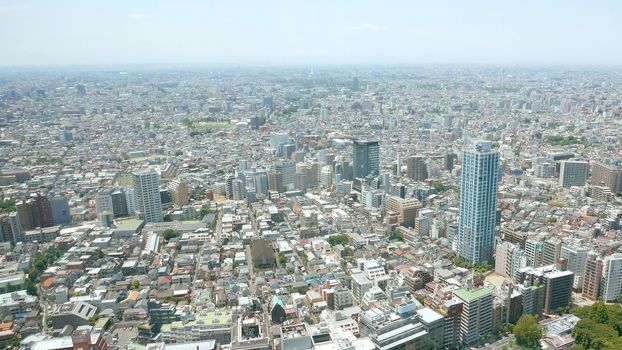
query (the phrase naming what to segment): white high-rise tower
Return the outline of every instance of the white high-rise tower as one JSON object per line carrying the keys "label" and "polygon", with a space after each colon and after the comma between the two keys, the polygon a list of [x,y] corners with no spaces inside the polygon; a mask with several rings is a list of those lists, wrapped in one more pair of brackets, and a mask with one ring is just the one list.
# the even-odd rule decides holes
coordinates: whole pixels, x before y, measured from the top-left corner
{"label": "white high-rise tower", "polygon": [[159,174],[153,170],[144,170],[133,173],[134,185],[134,192],[136,204],[136,210],[141,218],[142,218],[147,222],[162,222],[163,219],[161,199],[159,189]]}
{"label": "white high-rise tower", "polygon": [[494,236],[496,220],[497,194],[497,185],[499,173],[499,153],[492,149],[491,141],[477,141],[469,148],[464,150],[462,160],[460,199],[460,210],[459,227],[457,241],[457,254],[475,264],[493,263]]}

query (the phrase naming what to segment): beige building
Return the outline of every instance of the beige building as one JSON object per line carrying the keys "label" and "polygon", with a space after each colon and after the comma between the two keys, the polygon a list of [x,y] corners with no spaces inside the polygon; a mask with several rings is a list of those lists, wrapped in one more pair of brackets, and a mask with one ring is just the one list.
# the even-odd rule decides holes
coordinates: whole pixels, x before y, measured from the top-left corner
{"label": "beige building", "polygon": [[418,211],[421,207],[421,203],[417,199],[413,198],[404,199],[399,197],[393,196],[389,196],[387,200],[387,210],[392,212],[397,213],[398,219],[398,223],[406,227],[414,227]]}
{"label": "beige building", "polygon": [[178,179],[174,179],[168,184],[168,189],[171,194],[172,199],[174,206],[183,206],[188,204],[189,200],[188,187],[185,181]]}

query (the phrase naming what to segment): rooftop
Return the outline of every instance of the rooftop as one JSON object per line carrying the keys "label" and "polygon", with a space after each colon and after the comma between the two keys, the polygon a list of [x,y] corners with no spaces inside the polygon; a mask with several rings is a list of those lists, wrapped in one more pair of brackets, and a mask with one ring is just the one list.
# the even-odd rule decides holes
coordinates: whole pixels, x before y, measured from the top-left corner
{"label": "rooftop", "polygon": [[466,302],[470,302],[483,297],[490,295],[492,295],[492,291],[487,288],[483,287],[476,289],[472,290],[468,290],[463,288],[457,289],[453,291],[454,296],[458,297]]}

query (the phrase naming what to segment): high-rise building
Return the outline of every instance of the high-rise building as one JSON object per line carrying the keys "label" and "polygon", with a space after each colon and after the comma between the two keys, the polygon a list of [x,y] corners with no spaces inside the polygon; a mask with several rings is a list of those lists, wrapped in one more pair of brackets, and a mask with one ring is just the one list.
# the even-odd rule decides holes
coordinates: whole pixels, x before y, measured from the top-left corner
{"label": "high-rise building", "polygon": [[40,193],[37,193],[33,201],[30,205],[32,209],[35,227],[41,227],[41,228],[53,226],[54,222],[52,213],[52,209],[48,198]]}
{"label": "high-rise building", "polygon": [[486,288],[472,289],[461,288],[453,291],[453,296],[463,303],[463,309],[461,314],[460,329],[460,338],[463,343],[467,345],[477,344],[482,336],[492,333],[493,319],[493,295],[492,291]]}
{"label": "high-rise building", "polygon": [[343,161],[342,164],[342,176],[343,180],[351,180],[353,176],[352,171],[351,163],[348,161]]}
{"label": "high-rise building", "polygon": [[188,186],[186,182],[180,179],[174,179],[169,183],[168,188],[169,192],[171,193],[172,199],[173,204],[179,207],[187,205],[189,201],[188,190]]}
{"label": "high-rise building", "polygon": [[606,302],[611,302],[618,301],[622,293],[622,254],[618,253],[604,257],[603,261],[602,276],[600,286],[600,299]]}
{"label": "high-rise building", "polygon": [[71,222],[71,214],[67,197],[62,196],[58,196],[49,199],[49,203],[51,208],[53,221],[54,225],[62,225],[67,224]]}
{"label": "high-rise building", "polygon": [[123,217],[129,215],[128,205],[126,193],[122,189],[118,189],[113,191],[110,195],[112,200],[113,213],[114,217]]}
{"label": "high-rise building", "polygon": [[561,250],[560,257],[566,259],[567,265],[567,270],[574,272],[574,277],[573,288],[577,290],[581,290],[584,280],[584,274],[586,266],[586,262],[588,254],[588,249],[574,246],[562,246]]}
{"label": "high-rise building", "polygon": [[612,165],[608,165],[601,163],[592,163],[592,172],[590,182],[591,186],[603,186],[609,188],[613,194],[616,194],[622,192],[622,170]]}
{"label": "high-rise building", "polygon": [[282,157],[286,159],[292,159],[292,155],[296,150],[296,144],[284,144],[281,149]]}
{"label": "high-rise building", "polygon": [[544,247],[544,243],[534,240],[529,239],[525,241],[525,251],[528,261],[528,266],[537,267],[542,266],[543,264]]}
{"label": "high-rise building", "polygon": [[302,191],[306,191],[308,183],[306,173],[304,172],[296,172],[294,176],[294,189]]}
{"label": "high-rise building", "polygon": [[451,172],[452,171],[454,167],[454,163],[457,158],[456,154],[452,153],[448,153],[445,157],[445,168],[446,170]]}
{"label": "high-rise building", "polygon": [[127,206],[127,215],[134,215],[136,210],[136,199],[134,191],[134,190],[133,186],[132,188],[126,188],[125,190],[125,194]]}
{"label": "high-rise building", "polygon": [[543,258],[542,265],[552,265],[556,263],[560,256],[561,250],[561,240],[556,238],[552,238],[544,241],[543,252]]}
{"label": "high-rise building", "polygon": [[30,205],[28,201],[21,201],[16,203],[16,208],[22,229],[22,230],[26,231],[35,228],[33,214]]}
{"label": "high-rise building", "polygon": [[13,212],[9,214],[9,217],[11,230],[13,237],[13,242],[15,243],[19,242],[23,242],[24,238],[23,233],[23,229],[21,226],[21,221],[19,217],[19,213],[17,212]]}
{"label": "high-rise building", "polygon": [[296,166],[294,162],[290,160],[277,160],[275,164],[276,182],[276,187],[277,191],[281,192],[285,192],[289,190],[290,186],[293,187],[294,183],[294,177]]}
{"label": "high-rise building", "polygon": [[102,193],[98,193],[95,198],[96,212],[98,214],[105,212],[110,213],[114,213],[113,209],[113,205],[112,198],[110,194],[106,192]]}
{"label": "high-rise building", "polygon": [[457,254],[475,264],[493,263],[493,252],[496,221],[497,191],[497,184],[499,173],[499,153],[493,150],[491,141],[479,141],[470,148],[464,150],[462,160],[460,199],[460,209],[459,228],[457,240]]}
{"label": "high-rise building", "polygon": [[320,174],[320,184],[323,188],[327,189],[331,187],[332,185],[332,180],[333,176],[332,171],[332,167],[328,165],[326,165],[322,167]]}
{"label": "high-rise building", "polygon": [[370,175],[375,176],[379,175],[379,162],[380,150],[378,141],[356,140],[353,143],[353,172],[352,170],[353,177],[360,178],[366,177]]}
{"label": "high-rise building", "polygon": [[504,241],[497,244],[495,248],[495,272],[505,277],[514,278],[517,271],[521,268],[526,267],[527,263],[527,259],[523,250],[518,246],[509,242]]}
{"label": "high-rise building", "polygon": [[0,242],[10,242],[14,244],[15,240],[14,239],[13,231],[11,225],[12,223],[9,216],[5,214],[5,215],[0,216]]}
{"label": "high-rise building", "polygon": [[268,181],[268,177],[265,171],[261,170],[263,171],[256,171],[251,174],[250,177],[252,180],[253,185],[257,194],[268,195],[269,188]]}
{"label": "high-rise building", "polygon": [[585,186],[587,179],[589,170],[589,166],[588,162],[584,161],[573,161],[565,160],[560,162],[560,166],[559,185],[565,188],[567,188],[575,186],[580,187]]}
{"label": "high-rise building", "polygon": [[602,277],[603,267],[603,262],[596,253],[590,252],[592,253],[588,253],[585,265],[585,270],[583,278],[582,292],[582,296],[592,300],[597,300],[600,294],[600,285]]}
{"label": "high-rise building", "polygon": [[545,284],[546,287],[545,292],[545,300],[544,311],[548,313],[554,312],[558,309],[570,305],[574,278],[574,273],[571,271],[552,271],[544,274]]}
{"label": "high-rise building", "polygon": [[428,174],[427,165],[423,156],[411,156],[407,161],[407,177],[412,179],[415,181],[423,181],[428,178]]}
{"label": "high-rise building", "polygon": [[418,212],[418,216],[415,220],[415,224],[414,228],[417,235],[421,236],[425,236],[430,235],[433,219],[434,211],[430,209],[423,209]]}
{"label": "high-rise building", "polygon": [[142,218],[147,222],[163,222],[162,204],[159,187],[159,174],[153,170],[144,170],[133,173],[134,185],[134,193],[136,201],[136,210],[141,218]]}

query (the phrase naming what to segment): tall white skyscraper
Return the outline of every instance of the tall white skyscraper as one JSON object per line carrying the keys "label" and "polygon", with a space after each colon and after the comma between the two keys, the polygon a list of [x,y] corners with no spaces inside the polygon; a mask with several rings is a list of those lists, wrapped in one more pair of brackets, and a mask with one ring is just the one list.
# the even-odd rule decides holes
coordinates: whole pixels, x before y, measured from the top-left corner
{"label": "tall white skyscraper", "polygon": [[125,194],[126,198],[127,208],[128,215],[134,215],[136,208],[136,200],[134,192],[134,188],[129,188],[129,187],[125,189]]}
{"label": "tall white skyscraper", "polygon": [[491,141],[478,141],[463,151],[462,161],[460,199],[460,215],[457,242],[457,254],[475,264],[493,263],[494,236],[496,220],[497,194],[497,185],[499,173],[499,153],[492,149]]}
{"label": "tall white skyscraper", "polygon": [[134,183],[134,193],[136,201],[136,210],[141,218],[142,218],[147,222],[163,222],[162,206],[159,188],[159,175],[153,170],[145,170],[133,173]]}
{"label": "tall white skyscraper", "polygon": [[600,298],[606,302],[612,302],[618,300],[622,292],[622,254],[616,253],[618,254],[613,254],[604,258],[603,263],[603,269],[600,287]]}

